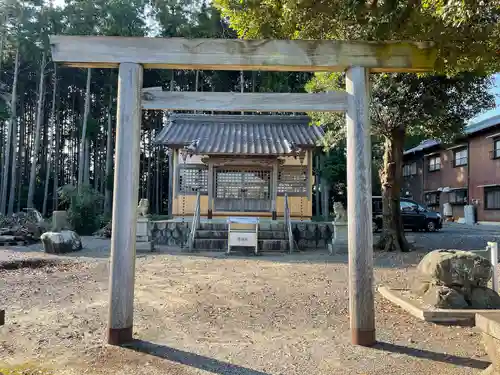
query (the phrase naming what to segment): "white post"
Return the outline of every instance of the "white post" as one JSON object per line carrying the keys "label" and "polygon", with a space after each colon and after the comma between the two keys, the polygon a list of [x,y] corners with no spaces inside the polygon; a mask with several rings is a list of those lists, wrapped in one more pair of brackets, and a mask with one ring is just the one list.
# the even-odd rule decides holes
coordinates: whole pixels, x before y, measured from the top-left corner
{"label": "white post", "polygon": [[108,335],[108,344],[119,345],[132,340],[133,326],[133,310],[135,267],[136,247],[136,230],[139,177],[140,141],[141,111],[141,96],[143,69],[141,65],[133,63],[121,63],[119,69],[116,139],[116,155],[114,177],[110,274],[110,293]]}
{"label": "white post", "polygon": [[373,256],[371,158],[371,140],[369,110],[369,86],[368,69],[360,67],[353,67],[347,70],[346,79],[346,89],[348,96],[348,101],[346,118],[347,134],[347,170],[348,224],[349,276],[350,324],[353,344],[367,346],[375,345],[375,325],[373,275]]}
{"label": "white post", "polygon": [[492,288],[497,294],[498,292],[498,276],[497,272],[498,258],[498,243],[496,242],[488,242],[487,244],[490,249],[490,259],[493,267],[492,278]]}

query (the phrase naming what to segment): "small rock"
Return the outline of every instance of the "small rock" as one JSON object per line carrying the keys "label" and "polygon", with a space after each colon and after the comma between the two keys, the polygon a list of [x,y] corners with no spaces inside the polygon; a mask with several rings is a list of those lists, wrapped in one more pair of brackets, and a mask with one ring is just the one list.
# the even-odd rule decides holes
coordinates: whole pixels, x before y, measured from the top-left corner
{"label": "small rock", "polygon": [[479,309],[496,309],[500,308],[500,295],[493,290],[489,288],[483,287],[476,287],[478,288],[473,288],[469,298],[470,298],[470,304],[472,308]]}
{"label": "small rock", "polygon": [[451,309],[460,309],[467,308],[468,305],[463,295],[462,295],[455,290],[451,288],[444,286],[431,286],[425,294],[424,293],[423,299],[425,303],[438,308]]}

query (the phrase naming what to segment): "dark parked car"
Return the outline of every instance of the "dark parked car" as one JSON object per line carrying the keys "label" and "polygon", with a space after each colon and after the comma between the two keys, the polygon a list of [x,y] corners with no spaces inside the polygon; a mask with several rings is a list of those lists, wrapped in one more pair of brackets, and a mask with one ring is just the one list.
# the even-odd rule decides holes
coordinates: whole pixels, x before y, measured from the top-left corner
{"label": "dark parked car", "polygon": [[[442,228],[442,219],[440,213],[429,210],[422,205],[410,199],[402,198],[400,201],[400,208],[404,227],[409,229],[416,230],[435,231]],[[382,197],[373,197],[372,205],[373,215],[373,231],[379,231],[382,227]]]}

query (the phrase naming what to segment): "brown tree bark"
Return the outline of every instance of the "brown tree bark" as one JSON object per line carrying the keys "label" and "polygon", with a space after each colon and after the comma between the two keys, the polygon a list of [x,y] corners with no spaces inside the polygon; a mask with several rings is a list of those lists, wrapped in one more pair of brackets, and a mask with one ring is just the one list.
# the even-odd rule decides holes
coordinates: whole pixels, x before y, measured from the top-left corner
{"label": "brown tree bark", "polygon": [[404,146],[405,132],[404,127],[399,127],[392,130],[390,134],[385,136],[384,147],[384,155],[383,166],[380,175],[382,187],[383,213],[383,229],[380,239],[376,245],[377,248],[387,251],[400,251],[405,252],[410,251],[410,246],[406,239],[400,212],[400,201]]}
{"label": "brown tree bark", "polygon": [[42,56],[42,60],[40,66],[40,72],[38,92],[36,123],[35,138],[33,152],[31,156],[31,166],[30,175],[27,208],[34,208],[34,198],[36,183],[36,176],[40,147],[41,129],[43,118],[43,102],[45,90],[45,81],[44,77],[45,71],[46,52],[43,50]]}
{"label": "brown tree bark", "polygon": [[110,98],[110,101],[107,112],[107,131],[106,138],[107,136],[106,145],[106,150],[105,183],[105,197],[104,202],[105,210],[105,214],[111,215],[111,211],[112,207],[111,202],[111,196],[112,194],[109,181],[111,181],[112,156],[113,154],[113,146],[112,139],[113,141],[112,130],[112,121],[111,112],[112,102]]}
{"label": "brown tree bark", "polygon": [[10,105],[11,116],[8,125],[4,159],[3,174],[1,190],[0,205],[0,214],[4,214],[6,212],[7,204],[7,190],[9,178],[9,164],[11,156],[10,155],[12,149],[12,145],[15,141],[12,134],[14,125],[16,109],[17,93],[17,85],[19,73],[19,58],[20,60],[19,46],[16,51],[16,54],[14,66],[14,78],[11,95],[10,97],[11,101],[8,105]]}
{"label": "brown tree bark", "polygon": [[[59,159],[60,147],[60,127],[58,119],[59,119],[59,112],[57,107],[54,114],[54,126],[55,140],[53,156],[54,156],[53,183],[53,211],[58,209],[58,196],[59,174],[59,167],[60,163]],[[57,66],[54,62],[54,91],[56,91],[57,85]]]}
{"label": "brown tree bark", "polygon": [[[21,114],[19,117],[19,125],[20,129],[19,140],[19,156],[18,158],[20,166],[23,166],[27,160],[25,156],[26,152],[25,150],[26,128],[26,113],[24,99],[24,95],[21,95],[21,101],[20,106]],[[22,188],[17,188],[17,197],[16,212],[21,212],[21,197]],[[25,179],[24,168],[20,167],[18,173],[19,171],[19,185],[22,186],[25,184]]]}
{"label": "brown tree bark", "polygon": [[146,193],[146,197],[149,201],[151,206],[152,197],[151,190],[151,171],[152,157],[151,136],[152,130],[150,130],[146,135],[147,143],[146,147],[147,151],[147,168]]}
{"label": "brown tree bark", "polygon": [[87,76],[84,109],[83,122],[82,131],[79,149],[78,176],[78,188],[80,192],[82,184],[88,184],[88,180],[86,180],[86,170],[87,160],[89,156],[86,152],[88,147],[86,147],[87,127],[88,118],[90,110],[90,98],[91,80],[92,70],[89,68],[87,71]]}
{"label": "brown tree bark", "polygon": [[[56,152],[53,147],[53,136],[50,130],[50,124],[47,124],[47,140],[45,146],[47,151],[46,158],[46,165],[44,191],[44,197],[43,202],[42,213],[45,217],[47,214],[48,197],[50,177],[51,165],[51,158],[55,156]],[[56,71],[55,69],[53,75],[52,98],[50,119],[52,123],[53,131],[54,132],[57,125],[55,120],[57,93],[57,86]],[[50,155],[52,150],[52,156]]]}

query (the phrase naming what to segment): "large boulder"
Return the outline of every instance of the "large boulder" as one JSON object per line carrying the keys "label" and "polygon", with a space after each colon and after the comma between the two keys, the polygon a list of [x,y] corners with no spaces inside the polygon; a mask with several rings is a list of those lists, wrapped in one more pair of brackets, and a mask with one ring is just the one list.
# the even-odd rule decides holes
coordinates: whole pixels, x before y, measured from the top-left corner
{"label": "large boulder", "polygon": [[467,251],[453,250],[437,250],[427,254],[418,265],[417,270],[420,280],[427,281],[435,285],[443,285],[466,290],[470,290],[474,287],[485,287],[492,276],[492,265],[488,260],[480,256]]}
{"label": "large boulder", "polygon": [[489,288],[481,287],[476,287],[478,288],[473,288],[470,294],[469,299],[470,307],[476,309],[496,309],[500,308],[500,295],[493,290]]}
{"label": "large boulder", "polygon": [[41,235],[41,239],[45,252],[48,253],[58,254],[71,252],[78,251],[82,249],[82,243],[80,237],[75,232],[67,230],[68,231],[54,232],[46,232]]}
{"label": "large boulder", "polygon": [[435,307],[452,309],[457,308],[464,308],[487,309],[500,308],[500,295],[491,289],[487,288],[488,281],[492,278],[493,267],[489,260],[471,252],[456,250],[436,250],[426,255],[417,266],[417,275],[412,287],[412,292],[422,298],[424,302]]}
{"label": "large boulder", "polygon": [[431,285],[428,289],[423,296],[423,301],[425,303],[438,308],[449,309],[460,309],[467,308],[468,304],[465,299],[464,296],[457,291],[451,288],[444,286],[439,286]]}

